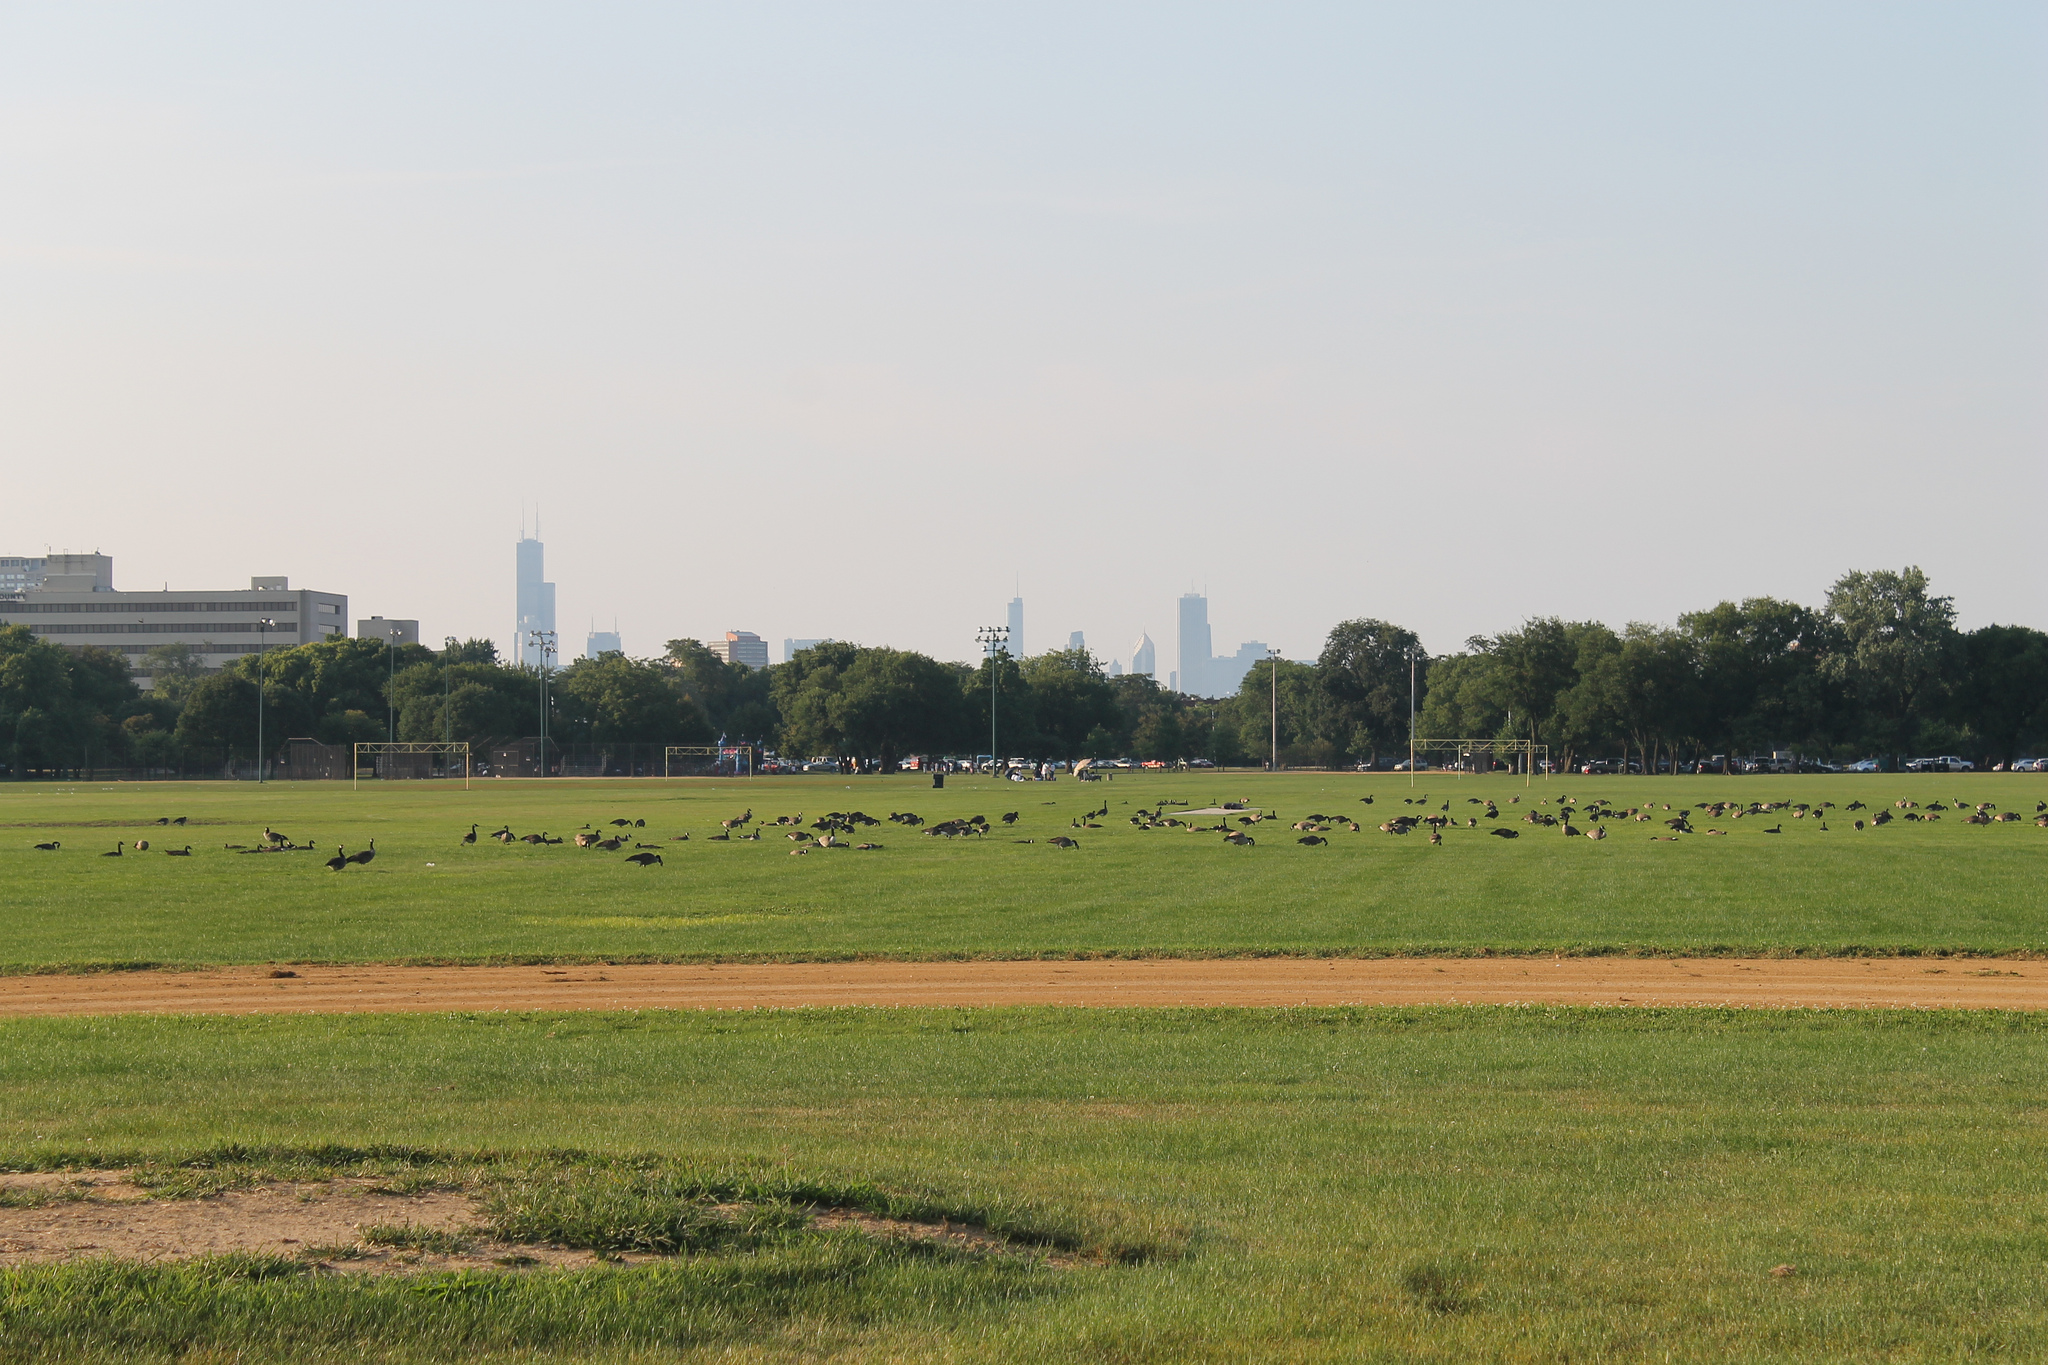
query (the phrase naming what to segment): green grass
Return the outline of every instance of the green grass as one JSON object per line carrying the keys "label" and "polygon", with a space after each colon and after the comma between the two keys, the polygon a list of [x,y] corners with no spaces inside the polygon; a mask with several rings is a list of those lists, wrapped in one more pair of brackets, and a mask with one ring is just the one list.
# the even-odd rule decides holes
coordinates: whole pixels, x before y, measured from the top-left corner
{"label": "green grass", "polygon": [[[2048,1020],[1998,1014],[1428,1008],[1252,1011],[840,1011],[447,1017],[57,1019],[0,1022],[0,1162],[24,1168],[153,1160],[159,1190],[189,1193],[268,1175],[340,1170],[506,1191],[491,1210],[603,1244],[634,1226],[671,1236],[687,1253],[648,1267],[353,1280],[250,1257],[183,1266],[82,1265],[0,1272],[0,1359],[757,1359],[1906,1361],[2048,1355],[2042,1097],[2048,1090]],[[984,1220],[1098,1254],[1068,1266],[904,1249],[848,1234],[794,1237],[770,1215],[743,1238],[701,1238],[691,1211],[709,1197],[782,1205],[812,1199]]]}
{"label": "green grass", "polygon": [[[1121,777],[1098,785],[954,781],[941,793],[917,777],[735,781],[398,784],[353,791],[343,784],[0,784],[0,966],[298,961],[937,956],[1515,951],[2044,951],[2048,941],[2038,888],[2048,832],[2031,824],[2048,779],[2019,775],[1537,780],[1477,779],[1233,773]],[[1616,824],[1599,844],[1515,822],[1531,802],[1564,795],[1679,806],[1702,800],[1990,800],[2029,817],[2021,824],[1966,828],[1952,812],[1940,823],[1854,832],[1838,811],[1824,833],[1810,820],[1719,822],[1729,835],[1655,844],[1649,824]],[[1127,816],[1162,799],[1267,803],[1290,820],[1314,812],[1384,818],[1421,793],[1459,819],[1478,811],[1465,798],[1487,793],[1523,837],[1510,841],[1456,829],[1435,849],[1419,836],[1337,833],[1330,848],[1302,848],[1288,829],[1261,826],[1256,849],[1225,848],[1214,835],[1132,830]],[[855,809],[946,817],[1021,811],[1019,826],[979,840],[943,841],[886,823],[863,834],[885,848],[791,856],[779,830],[757,843],[707,843],[719,820],[749,807],[759,816]],[[666,863],[645,870],[575,847],[459,846],[470,822],[564,835],[617,816],[643,818]],[[221,846],[254,843],[266,823],[324,852],[245,857]],[[1069,853],[1043,842],[1103,800],[1111,813]],[[375,837],[377,861],[334,876],[319,864],[339,842],[357,850]],[[151,839],[151,853],[99,858],[116,840]],[[143,824],[170,814],[200,822],[179,830]],[[158,850],[190,842],[191,859],[165,858]],[[30,845],[55,836],[64,849],[41,854]]]}

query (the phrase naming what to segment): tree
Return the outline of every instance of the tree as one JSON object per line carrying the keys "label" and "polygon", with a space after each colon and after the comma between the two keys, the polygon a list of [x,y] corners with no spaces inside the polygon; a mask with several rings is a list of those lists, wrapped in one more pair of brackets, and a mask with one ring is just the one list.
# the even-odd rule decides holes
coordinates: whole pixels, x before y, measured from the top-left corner
{"label": "tree", "polygon": [[1318,680],[1328,704],[1326,730],[1340,760],[1346,757],[1376,758],[1382,750],[1404,748],[1408,737],[1411,688],[1410,657],[1414,656],[1416,694],[1426,690],[1430,660],[1414,633],[1379,619],[1363,618],[1342,622],[1329,633],[1318,663]]}
{"label": "tree", "polygon": [[1841,633],[1841,648],[1826,659],[1827,672],[1846,686],[1855,699],[1865,738],[1884,752],[1898,754],[1910,747],[1943,704],[1957,649],[1952,598],[1930,595],[1926,575],[1915,565],[1900,571],[1851,571],[1830,588],[1826,607]]}
{"label": "tree", "polygon": [[667,667],[653,662],[629,659],[622,654],[608,652],[595,659],[579,660],[555,676],[550,688],[560,707],[560,733],[567,742],[616,743],[705,744],[717,737],[699,706],[672,688]]}
{"label": "tree", "polygon": [[1282,765],[1326,768],[1336,761],[1337,747],[1322,734],[1326,699],[1318,678],[1318,666],[1283,660],[1265,662],[1246,673],[1237,691],[1220,709],[1232,726],[1236,741],[1250,761],[1268,761],[1273,737],[1274,667],[1278,668],[1278,741]]}
{"label": "tree", "polygon": [[790,663],[772,669],[775,702],[783,718],[783,748],[792,753],[862,758],[879,762],[885,771],[893,770],[900,758],[913,753],[942,753],[956,748],[963,740],[965,671],[913,652],[832,642],[804,652]]}
{"label": "tree", "polygon": [[152,647],[143,654],[141,672],[151,678],[153,694],[174,702],[182,702],[191,689],[206,673],[202,657],[191,645],[184,643],[169,643]]}
{"label": "tree", "polygon": [[63,650],[35,635],[27,625],[0,625],[0,750],[5,753],[10,770],[19,778],[32,768],[65,766],[72,727],[71,679]]}
{"label": "tree", "polygon": [[756,670],[742,664],[726,662],[694,638],[667,641],[665,659],[670,669],[671,685],[701,709],[715,732],[736,738],[772,740],[780,724],[774,697],[772,670]]}
{"label": "tree", "polygon": [[2019,755],[2021,743],[2048,736],[2048,634],[2023,626],[1987,625],[1962,637],[1960,653],[1962,664],[1953,695],[1953,716],[1973,733],[1989,763],[2009,763]]}
{"label": "tree", "polygon": [[1679,616],[1679,629],[1695,657],[1697,692],[1692,737],[1726,754],[1763,751],[1796,744],[1829,749],[1841,714],[1840,689],[1822,663],[1836,647],[1834,628],[1825,615],[1800,605],[1766,597],[1719,603],[1713,608]]}
{"label": "tree", "polygon": [[1052,651],[1026,659],[1021,670],[1029,686],[1038,736],[1033,757],[1083,758],[1092,735],[1115,733],[1122,725],[1124,717],[1117,689],[1104,674],[1101,663],[1084,648]]}

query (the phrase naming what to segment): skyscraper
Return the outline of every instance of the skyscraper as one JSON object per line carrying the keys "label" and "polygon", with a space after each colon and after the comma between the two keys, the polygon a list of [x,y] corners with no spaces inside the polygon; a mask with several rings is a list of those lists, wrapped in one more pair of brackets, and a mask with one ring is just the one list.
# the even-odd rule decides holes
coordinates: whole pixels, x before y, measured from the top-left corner
{"label": "skyscraper", "polygon": [[1142,633],[1140,638],[1133,648],[1131,670],[1132,674],[1156,675],[1156,649],[1148,634]]}
{"label": "skyscraper", "polygon": [[555,584],[543,580],[544,547],[537,537],[538,528],[536,524],[536,537],[526,537],[523,532],[516,549],[516,622],[513,654],[524,666],[541,667],[543,660],[541,647],[532,637],[534,632],[554,633],[555,629]]}
{"label": "skyscraper", "polygon": [[1009,632],[1007,648],[1011,658],[1024,658],[1024,645],[1023,622],[1024,602],[1020,594],[1009,602],[1007,620]]}
{"label": "skyscraper", "polygon": [[1086,649],[1084,632],[1076,630],[1070,633],[1068,645],[1068,650],[1077,650]]}
{"label": "skyscraper", "polygon": [[1191,696],[1208,696],[1208,673],[1212,650],[1211,630],[1207,618],[1207,601],[1203,594],[1190,593],[1180,596],[1177,607],[1177,689]]}
{"label": "skyscraper", "polygon": [[621,636],[616,629],[609,631],[599,631],[593,625],[587,636],[584,654],[584,658],[594,660],[606,653],[622,653],[623,649]]}

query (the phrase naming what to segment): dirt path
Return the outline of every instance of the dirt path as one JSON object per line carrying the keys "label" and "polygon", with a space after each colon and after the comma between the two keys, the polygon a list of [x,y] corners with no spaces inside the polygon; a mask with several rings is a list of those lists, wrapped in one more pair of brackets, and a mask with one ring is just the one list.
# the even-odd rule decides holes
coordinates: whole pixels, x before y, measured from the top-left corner
{"label": "dirt path", "polygon": [[2048,1009],[2048,963],[1986,959],[1506,958],[1473,959],[1267,959],[796,963],[739,965],[672,964],[577,967],[298,967],[279,977],[268,967],[0,977],[0,1017],[131,1012],[188,1013],[410,1012],[465,1010],[731,1009],[816,1006],[959,1006],[1025,1004],[1092,1006],[1265,1006],[1355,1004],[1498,1003]]}

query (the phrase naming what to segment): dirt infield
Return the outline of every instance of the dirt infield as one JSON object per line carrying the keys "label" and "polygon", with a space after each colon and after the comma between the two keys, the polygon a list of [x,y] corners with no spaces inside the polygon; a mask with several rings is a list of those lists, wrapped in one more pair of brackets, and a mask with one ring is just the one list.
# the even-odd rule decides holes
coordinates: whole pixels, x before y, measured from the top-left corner
{"label": "dirt infield", "polygon": [[1870,958],[1821,959],[1503,958],[1476,959],[1184,959],[473,967],[319,966],[0,977],[0,1017],[118,1013],[256,1013],[789,1008],[815,1006],[1274,1006],[1350,1004],[1533,1003],[1671,1006],[2048,1009],[2048,963],[1986,959]]}

